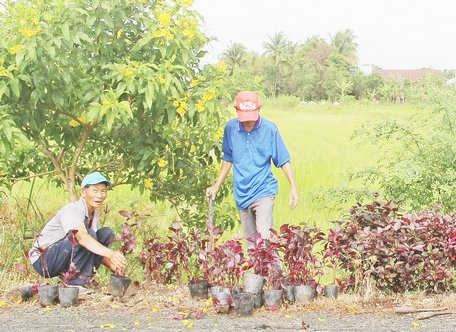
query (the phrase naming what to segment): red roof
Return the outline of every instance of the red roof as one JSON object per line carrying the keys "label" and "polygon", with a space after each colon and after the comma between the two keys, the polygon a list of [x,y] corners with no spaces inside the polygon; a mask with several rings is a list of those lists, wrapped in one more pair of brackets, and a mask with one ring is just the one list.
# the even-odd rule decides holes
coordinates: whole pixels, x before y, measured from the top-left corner
{"label": "red roof", "polygon": [[393,70],[377,69],[373,72],[380,74],[384,79],[393,80],[403,80],[408,79],[414,81],[416,81],[432,75],[440,74],[440,71],[426,68],[421,69],[409,70]]}

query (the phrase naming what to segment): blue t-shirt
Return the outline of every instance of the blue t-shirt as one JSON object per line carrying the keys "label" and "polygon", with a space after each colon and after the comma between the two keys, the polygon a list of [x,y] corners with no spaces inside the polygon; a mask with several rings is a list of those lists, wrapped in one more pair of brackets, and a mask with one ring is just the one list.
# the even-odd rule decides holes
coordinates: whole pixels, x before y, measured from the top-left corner
{"label": "blue t-shirt", "polygon": [[224,130],[223,145],[223,155],[222,159],[233,164],[234,186],[234,195],[238,209],[244,209],[260,198],[277,194],[278,190],[278,181],[273,175],[271,169],[271,160],[276,167],[280,167],[290,160],[290,156],[276,125],[270,121],[260,117],[251,132],[246,132],[238,119],[230,120],[226,125]]}

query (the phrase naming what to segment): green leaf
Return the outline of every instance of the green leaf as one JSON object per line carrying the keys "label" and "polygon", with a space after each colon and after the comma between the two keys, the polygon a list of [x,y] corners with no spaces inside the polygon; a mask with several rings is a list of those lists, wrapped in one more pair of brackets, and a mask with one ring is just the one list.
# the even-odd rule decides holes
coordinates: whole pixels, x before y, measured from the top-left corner
{"label": "green leaf", "polygon": [[145,103],[144,107],[147,109],[151,109],[152,107],[153,102],[154,88],[152,84],[150,83],[148,83],[147,88],[145,92]]}
{"label": "green leaf", "polygon": [[65,22],[61,27],[62,32],[63,36],[67,41],[71,42],[69,28],[67,24]]}
{"label": "green leaf", "polygon": [[14,94],[18,99],[20,95],[20,91],[19,82],[17,79],[13,79],[10,84],[11,89]]}
{"label": "green leaf", "polygon": [[88,35],[84,32],[83,31],[79,31],[78,34],[79,38],[89,43],[93,42],[92,41]]}

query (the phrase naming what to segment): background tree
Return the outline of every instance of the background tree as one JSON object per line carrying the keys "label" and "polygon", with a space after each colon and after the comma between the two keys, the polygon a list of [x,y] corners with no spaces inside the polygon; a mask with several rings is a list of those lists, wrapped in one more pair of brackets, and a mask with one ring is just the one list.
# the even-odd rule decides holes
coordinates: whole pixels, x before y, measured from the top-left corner
{"label": "background tree", "polygon": [[342,32],[337,32],[332,39],[331,44],[334,49],[344,58],[349,65],[354,66],[358,63],[357,55],[357,49],[358,45],[355,41],[355,36],[353,30],[347,29]]}
{"label": "background tree", "polygon": [[233,75],[234,71],[242,66],[246,62],[247,58],[247,49],[243,44],[239,43],[233,43],[223,52],[221,56],[221,60],[225,62],[229,66],[230,70],[230,75]]}
{"label": "background tree", "polygon": [[194,208],[204,203],[204,187],[211,183],[217,171],[216,160],[220,153],[221,128],[228,114],[221,106],[229,97],[224,88],[225,66],[200,68],[200,58],[205,55],[202,49],[209,40],[200,31],[199,15],[188,8],[192,1],[114,0],[110,1],[86,0],[53,1],[20,0],[8,1],[0,16],[0,115],[2,119],[0,172],[2,183],[10,185],[15,181],[36,176],[48,176],[57,183],[64,185],[73,200],[77,198],[76,184],[82,175],[94,170],[102,170],[117,184],[128,183],[149,191],[153,200],[168,200],[176,206],[185,222],[203,222],[206,209]]}
{"label": "background tree", "polygon": [[381,150],[381,159],[377,166],[358,173],[358,177],[363,178],[370,189],[379,190],[391,197],[403,199],[409,207],[416,210],[433,207],[438,203],[445,212],[451,212],[456,210],[456,138],[456,88],[434,81],[425,81],[413,86],[415,100],[427,109],[433,109],[432,113],[423,110],[423,114],[419,116],[415,115],[405,124],[389,120],[365,127],[357,132],[362,141],[367,138]]}

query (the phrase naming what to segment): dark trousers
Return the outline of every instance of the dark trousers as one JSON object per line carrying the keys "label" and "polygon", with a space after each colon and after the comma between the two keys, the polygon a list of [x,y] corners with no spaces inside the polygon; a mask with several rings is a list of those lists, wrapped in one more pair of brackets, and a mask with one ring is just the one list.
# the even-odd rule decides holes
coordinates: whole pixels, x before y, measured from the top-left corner
{"label": "dark trousers", "polygon": [[[66,237],[60,240],[49,248],[44,257],[40,257],[33,265],[34,269],[43,277],[53,277],[58,276],[62,273],[68,271],[70,267],[72,245],[68,237],[73,236],[69,233]],[[82,285],[86,283],[89,283],[94,273],[99,267],[103,259],[103,257],[93,253],[77,243],[74,248],[73,256],[73,260],[80,275],[80,277],[69,281],[69,284],[76,285]],[[114,235],[113,231],[110,228],[104,227],[96,231],[89,229],[88,233],[101,244],[107,247],[111,245]],[[43,259],[46,261],[48,271],[42,268],[44,264]]]}

